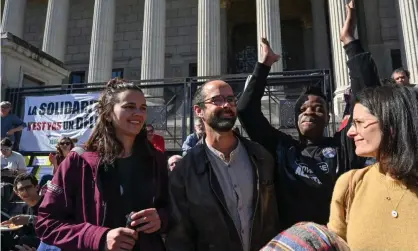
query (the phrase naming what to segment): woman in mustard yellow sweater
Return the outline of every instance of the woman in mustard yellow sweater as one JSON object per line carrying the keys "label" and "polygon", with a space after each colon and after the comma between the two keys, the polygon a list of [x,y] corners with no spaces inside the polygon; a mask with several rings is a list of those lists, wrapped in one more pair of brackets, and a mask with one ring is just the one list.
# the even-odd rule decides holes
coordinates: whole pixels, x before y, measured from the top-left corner
{"label": "woman in mustard yellow sweater", "polygon": [[331,204],[331,212],[328,227],[346,241],[352,250],[379,250],[401,251],[418,250],[418,91],[411,88],[396,86],[384,86],[373,89],[366,89],[356,97],[351,128],[348,132],[348,136],[354,139],[358,156],[376,158],[378,162],[374,165],[358,170],[353,170],[341,176],[336,183]]}

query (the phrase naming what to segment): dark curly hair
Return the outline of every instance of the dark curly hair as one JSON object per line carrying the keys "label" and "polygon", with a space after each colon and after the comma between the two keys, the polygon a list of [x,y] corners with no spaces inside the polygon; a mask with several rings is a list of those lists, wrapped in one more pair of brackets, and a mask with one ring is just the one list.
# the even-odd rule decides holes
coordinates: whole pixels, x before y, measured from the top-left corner
{"label": "dark curly hair", "polygon": [[356,96],[355,102],[361,104],[367,108],[372,114],[378,118],[381,131],[382,139],[379,147],[377,159],[379,161],[381,171],[387,173],[396,178],[403,181],[408,184],[418,186],[418,101],[417,96],[418,92],[411,88],[398,85],[386,85],[375,88],[365,89]]}
{"label": "dark curly hair", "polygon": [[[98,115],[98,121],[89,138],[85,144],[85,150],[97,152],[101,155],[101,163],[106,164],[113,164],[116,158],[121,155],[124,149],[122,144],[116,136],[115,129],[111,121],[108,120],[113,110],[114,105],[118,102],[117,97],[118,94],[128,90],[134,90],[143,93],[140,87],[133,83],[123,79],[115,78],[108,82],[105,89],[102,93],[96,107]],[[133,148],[140,151],[140,148],[150,150],[149,144],[150,144],[146,138],[145,126],[136,137]]]}

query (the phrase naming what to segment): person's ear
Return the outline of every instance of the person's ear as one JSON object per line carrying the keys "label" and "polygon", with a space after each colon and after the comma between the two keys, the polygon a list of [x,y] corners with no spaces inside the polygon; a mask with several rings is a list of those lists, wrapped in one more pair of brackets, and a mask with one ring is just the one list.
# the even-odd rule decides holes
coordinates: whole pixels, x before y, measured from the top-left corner
{"label": "person's ear", "polygon": [[194,105],[193,108],[193,109],[195,113],[199,118],[203,118],[203,113],[204,109],[198,105]]}

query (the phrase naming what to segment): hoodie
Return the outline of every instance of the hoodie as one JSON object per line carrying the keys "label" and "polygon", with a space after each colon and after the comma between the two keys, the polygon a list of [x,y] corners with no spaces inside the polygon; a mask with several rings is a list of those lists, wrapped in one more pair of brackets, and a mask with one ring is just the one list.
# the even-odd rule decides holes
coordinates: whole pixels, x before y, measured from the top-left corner
{"label": "hoodie", "polygon": [[[120,209],[126,206],[121,196],[120,187],[112,168],[100,162],[101,157],[98,152],[85,152],[80,154],[71,151],[61,164],[59,169],[49,184],[43,201],[39,208],[38,219],[36,223],[36,233],[44,243],[59,247],[62,251],[87,250],[102,250],[107,232],[112,228],[125,227],[126,222],[121,222],[119,226],[114,226],[117,221]],[[166,232],[168,228],[168,177],[165,158],[162,153],[150,147],[150,152],[143,151],[137,168],[151,170],[152,175],[144,178],[153,180],[153,186],[144,191],[147,195],[154,198],[154,206],[157,210],[161,221],[161,229],[157,232],[150,234],[141,233],[138,244],[141,250],[164,250],[160,234]],[[137,201],[142,198],[138,198],[132,201]]]}
{"label": "hoodie", "polygon": [[[262,113],[261,108],[261,99],[264,93],[270,68],[258,62],[246,88],[238,103],[238,116],[243,126],[250,138],[264,146],[276,159],[276,176],[277,181],[276,192],[279,208],[279,214],[283,228],[287,228],[298,222],[307,221],[323,224],[328,223],[331,197],[336,180],[342,173],[354,168],[362,168],[365,161],[355,155],[354,142],[346,136],[348,127],[337,133],[332,137],[323,137],[321,141],[311,144],[295,139],[272,126]],[[358,93],[361,89],[380,85],[378,74],[373,60],[370,54],[363,51],[358,40],[350,43],[344,47],[349,58],[348,65],[350,72],[353,94]],[[304,93],[296,104],[295,117],[299,114],[301,102],[308,93]],[[323,96],[320,92],[316,95]]]}

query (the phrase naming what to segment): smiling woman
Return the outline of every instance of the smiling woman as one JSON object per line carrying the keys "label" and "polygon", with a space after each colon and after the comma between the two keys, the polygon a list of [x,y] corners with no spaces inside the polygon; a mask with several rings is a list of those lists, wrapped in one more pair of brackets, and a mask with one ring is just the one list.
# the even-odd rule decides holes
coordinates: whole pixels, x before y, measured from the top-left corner
{"label": "smiling woman", "polygon": [[348,136],[354,139],[356,147],[356,154],[365,157],[373,157],[379,160],[377,164],[358,170],[353,170],[341,176],[336,183],[331,204],[331,213],[328,227],[348,242],[351,250],[414,250],[418,245],[418,235],[416,229],[418,222],[416,211],[418,203],[418,113],[417,94],[410,88],[399,86],[383,86],[373,89],[367,89],[357,95],[353,112],[353,122],[348,132]]}
{"label": "smiling woman", "polygon": [[[125,80],[113,79],[108,83],[97,104],[98,122],[86,144],[84,149],[75,148],[74,152],[69,153],[60,166],[48,188],[44,201],[39,210],[39,219],[37,223],[38,234],[44,242],[51,244],[65,250],[139,250],[165,250],[160,234],[165,232],[168,226],[168,214],[166,210],[168,198],[166,161],[163,155],[154,149],[146,137],[144,126],[147,116],[147,109],[145,97],[139,86]],[[62,238],[58,236],[67,236]]]}

